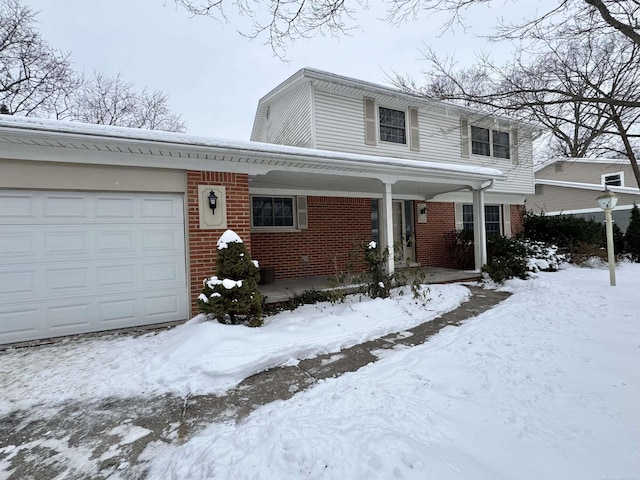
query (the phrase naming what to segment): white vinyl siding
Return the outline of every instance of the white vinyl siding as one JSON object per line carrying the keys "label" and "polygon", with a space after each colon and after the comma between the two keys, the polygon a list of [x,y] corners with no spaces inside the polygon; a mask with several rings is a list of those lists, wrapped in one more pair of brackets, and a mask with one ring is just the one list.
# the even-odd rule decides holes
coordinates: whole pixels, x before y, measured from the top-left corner
{"label": "white vinyl siding", "polygon": [[604,163],[572,162],[570,158],[565,161],[561,162],[562,168],[557,172],[556,167],[557,163],[546,166],[536,173],[536,178],[553,180],[603,185],[603,175],[613,174],[623,172],[624,187],[638,188],[630,163],[624,163],[612,164]]}
{"label": "white vinyl siding", "polygon": [[255,141],[285,145],[313,148],[312,131],[311,107],[312,101],[310,84],[308,83],[269,102],[268,107],[268,117],[265,121],[263,135],[259,138],[251,138]]}
{"label": "white vinyl siding", "polygon": [[[533,193],[533,177],[531,139],[529,134],[520,132],[519,165],[514,165],[510,159],[486,157],[463,158],[461,150],[461,122],[460,117],[437,107],[427,109],[421,107],[418,111],[419,139],[420,151],[413,151],[405,145],[394,144],[385,142],[374,145],[367,145],[364,140],[365,123],[363,103],[363,99],[371,95],[355,92],[351,95],[343,95],[336,92],[329,92],[318,88],[315,92],[315,108],[316,148],[337,151],[456,164],[493,167],[500,170],[507,175],[507,181],[497,180],[493,191],[508,193]],[[407,110],[411,105],[397,105],[391,97],[376,98],[377,104]]]}
{"label": "white vinyl siding", "polygon": [[[548,212],[568,211],[588,209],[600,210],[596,198],[601,192],[594,190],[590,190],[549,185],[543,185],[542,194],[528,197],[527,200],[527,209],[531,210],[537,213],[541,211]],[[634,202],[640,204],[640,195],[636,195],[624,193],[615,193],[618,197],[618,206],[628,205],[632,205]]]}
{"label": "white vinyl siding", "polygon": [[172,194],[54,191],[0,190],[0,344],[186,319],[188,314],[183,194]]}

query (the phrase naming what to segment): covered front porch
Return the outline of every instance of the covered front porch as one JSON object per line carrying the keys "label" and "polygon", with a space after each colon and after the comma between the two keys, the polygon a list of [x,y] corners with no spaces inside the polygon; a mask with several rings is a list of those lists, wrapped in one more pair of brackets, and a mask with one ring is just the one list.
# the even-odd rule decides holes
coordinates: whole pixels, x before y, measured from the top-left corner
{"label": "covered front porch", "polygon": [[[346,282],[338,283],[335,276],[316,276],[277,280],[267,285],[259,285],[258,289],[265,298],[267,304],[284,302],[306,291],[313,290],[321,291],[342,288],[351,293],[357,292],[362,284],[356,275],[353,275],[354,283]],[[396,272],[404,275],[411,280],[415,278],[426,284],[437,284],[480,280],[481,274],[476,271],[469,271],[446,268],[432,267],[414,267],[397,269]]]}

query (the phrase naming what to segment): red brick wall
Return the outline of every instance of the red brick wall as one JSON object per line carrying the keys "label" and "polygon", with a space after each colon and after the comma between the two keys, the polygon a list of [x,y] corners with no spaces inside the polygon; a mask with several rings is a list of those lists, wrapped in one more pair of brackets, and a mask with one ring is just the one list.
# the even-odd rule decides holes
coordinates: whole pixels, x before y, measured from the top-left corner
{"label": "red brick wall", "polygon": [[[308,204],[308,229],[294,232],[251,232],[252,258],[259,261],[261,267],[275,267],[275,278],[280,279],[307,276],[336,274],[344,270],[354,245],[371,239],[371,204],[369,198],[353,198],[308,196],[307,200]],[[354,265],[354,271],[362,271],[365,267],[361,261]],[[302,256],[308,256],[308,265],[303,264]],[[358,258],[362,258],[362,254],[358,251]]]}
{"label": "red brick wall", "polygon": [[525,205],[510,205],[510,213],[511,231],[512,237],[518,236],[524,232],[524,223]]}
{"label": "red brick wall", "polygon": [[235,231],[242,239],[250,251],[251,245],[249,203],[248,174],[191,171],[187,171],[188,244],[188,254],[190,266],[190,278],[191,312],[193,316],[197,311],[196,297],[201,293],[203,279],[215,274],[217,249],[216,244],[224,229],[216,230],[200,230],[199,224],[198,185],[224,185],[226,189],[226,198],[227,228]]}
{"label": "red brick wall", "polygon": [[[447,244],[447,235],[455,229],[455,212],[453,203],[435,202],[427,202],[427,223],[416,223],[415,227],[416,235],[416,259],[423,266],[445,267],[453,268],[453,262]],[[414,213],[414,218],[418,217],[417,209]],[[414,201],[414,210],[418,204]]]}

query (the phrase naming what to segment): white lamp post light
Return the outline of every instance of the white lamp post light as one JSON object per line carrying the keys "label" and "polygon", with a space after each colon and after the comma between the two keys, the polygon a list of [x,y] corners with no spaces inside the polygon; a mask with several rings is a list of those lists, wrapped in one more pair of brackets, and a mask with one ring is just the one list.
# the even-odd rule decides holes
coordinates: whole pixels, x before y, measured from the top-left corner
{"label": "white lamp post light", "polygon": [[613,240],[612,211],[616,206],[618,198],[615,193],[608,190],[605,190],[597,199],[599,206],[604,210],[605,214],[606,227],[607,247],[610,278],[610,286],[616,286],[615,273],[615,261]]}

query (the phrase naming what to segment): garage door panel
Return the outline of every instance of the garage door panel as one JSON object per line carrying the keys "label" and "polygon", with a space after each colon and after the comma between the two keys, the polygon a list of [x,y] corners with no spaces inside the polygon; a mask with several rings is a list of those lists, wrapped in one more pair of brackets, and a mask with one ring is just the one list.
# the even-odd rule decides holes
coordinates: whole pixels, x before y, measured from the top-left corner
{"label": "garage door panel", "polygon": [[71,333],[77,331],[89,331],[91,315],[90,303],[86,301],[84,302],[76,302],[59,304],[48,308],[46,315],[46,329],[52,333]]}
{"label": "garage door panel", "polygon": [[188,311],[185,255],[183,207],[181,195],[73,192],[16,192],[0,191],[0,327],[0,344],[55,336],[185,319]]}
{"label": "garage door panel", "polygon": [[98,266],[96,270],[97,285],[102,289],[107,288],[133,288],[136,284],[136,264],[122,264],[120,265],[108,265]]}
{"label": "garage door panel", "polygon": [[0,343],[7,343],[25,338],[38,338],[41,327],[38,320],[43,317],[37,308],[30,308],[18,308],[8,309],[4,311],[0,310],[0,325],[2,325],[2,329],[0,332]]}
{"label": "garage door panel", "polygon": [[14,232],[0,231],[0,252],[8,257],[9,259],[16,255],[22,255],[35,256],[37,251],[35,247],[37,234],[33,231]]}
{"label": "garage door panel", "polygon": [[45,232],[44,237],[44,252],[47,257],[74,256],[74,257],[79,255],[86,256],[90,254],[89,246],[90,242],[89,236],[90,232],[80,230],[77,227],[66,231],[59,229],[49,232]]}
{"label": "garage door panel", "polygon": [[175,209],[179,206],[175,202],[170,199],[148,198],[143,198],[141,208],[141,217],[144,218],[157,220],[158,219],[172,219],[176,218],[181,214]]}
{"label": "garage door panel", "polygon": [[21,219],[26,220],[36,217],[35,211],[36,211],[35,205],[36,200],[33,194],[17,192],[12,192],[0,193],[0,219]]}
{"label": "garage door panel", "polygon": [[142,302],[133,296],[131,298],[125,299],[120,298],[116,300],[112,300],[104,299],[99,301],[98,306],[98,321],[100,325],[106,328],[115,328],[122,327],[134,324],[138,321],[139,314],[142,310],[138,304]]}
{"label": "garage door panel", "polygon": [[99,218],[117,219],[121,221],[133,219],[135,218],[135,199],[128,197],[105,197],[104,196],[96,198],[96,217]]}
{"label": "garage door panel", "polygon": [[90,217],[90,208],[87,197],[81,194],[69,195],[53,194],[53,195],[43,195],[43,212],[44,218],[51,219],[58,221],[71,218],[85,220]]}

